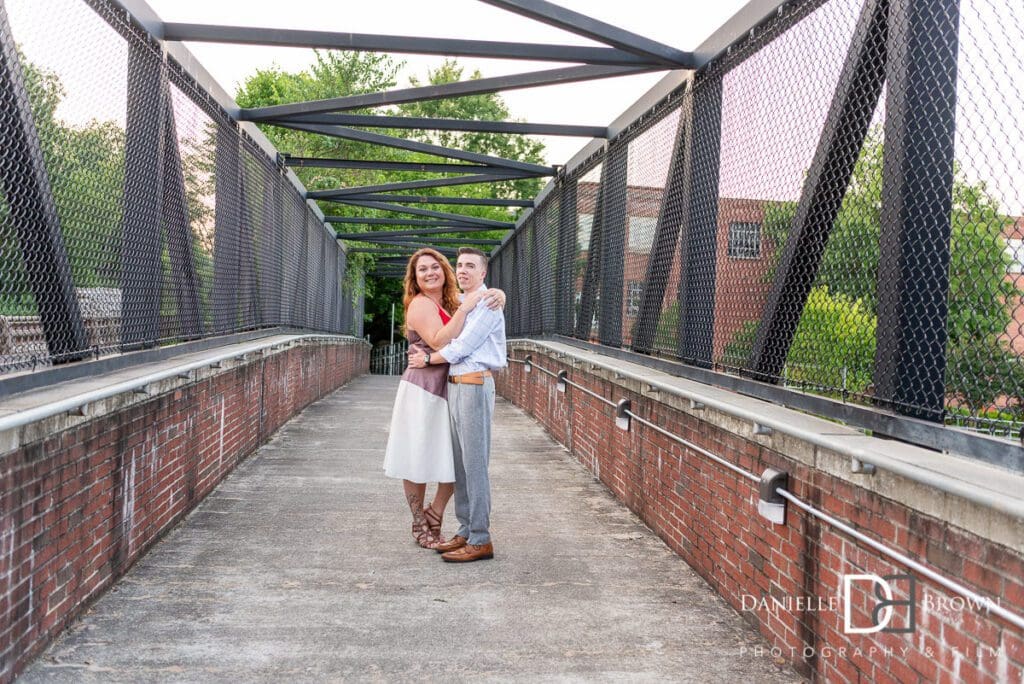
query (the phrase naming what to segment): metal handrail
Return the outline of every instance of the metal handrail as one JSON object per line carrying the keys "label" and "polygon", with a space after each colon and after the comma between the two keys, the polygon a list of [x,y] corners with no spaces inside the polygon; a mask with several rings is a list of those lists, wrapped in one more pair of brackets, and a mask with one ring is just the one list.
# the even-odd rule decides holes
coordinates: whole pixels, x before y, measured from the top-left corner
{"label": "metal handrail", "polygon": [[1024,520],[1024,500],[1013,498],[997,492],[979,490],[967,482],[953,478],[944,473],[931,471],[889,456],[848,444],[839,443],[833,437],[802,428],[789,422],[758,414],[752,410],[732,405],[719,399],[697,395],[666,384],[654,378],[634,375],[626,371],[616,371],[620,375],[638,380],[650,386],[657,391],[666,391],[701,403],[735,417],[765,426],[809,443],[849,457],[854,460],[882,469],[910,480],[956,496],[980,505]]}
{"label": "metal handrail", "polygon": [[612,401],[589,389],[581,385],[572,382],[567,379],[565,381],[566,385],[572,386],[612,407],[616,407],[617,406],[616,402]]}
{"label": "metal handrail", "polygon": [[673,440],[678,442],[729,469],[741,476],[755,483],[759,483],[761,478],[755,474],[731,463],[694,443],[664,429],[644,419],[627,409],[625,413],[639,422]]}
{"label": "metal handrail", "polygon": [[85,405],[120,394],[136,391],[149,384],[173,377],[179,377],[194,370],[215,365],[229,359],[241,357],[265,349],[286,345],[301,339],[359,339],[338,335],[310,334],[303,335],[299,334],[272,341],[264,341],[246,345],[232,350],[204,357],[200,360],[179,365],[126,380],[98,389],[73,395],[60,400],[0,417],[0,432],[15,429],[65,412],[81,410]]}
{"label": "metal handrail", "polygon": [[1007,610],[990,598],[977,593],[968,588],[933,571],[913,559],[874,540],[855,529],[802,501],[787,490],[780,488],[775,491],[781,496],[809,514],[822,520],[889,557],[914,570],[974,603],[982,605],[987,613],[994,613],[1024,630],[1024,618]]}
{"label": "metal handrail", "polygon": [[[776,493],[808,514],[826,522],[854,539],[859,541],[967,599],[969,605],[980,605],[986,612],[995,614],[1014,625],[1024,630],[1024,618],[1004,608],[991,598],[977,593],[961,584],[938,573],[900,552],[874,540],[839,520],[803,501],[784,488],[776,488]],[[738,466],[682,437],[662,428],[639,416],[627,407],[622,412],[644,425],[725,467],[748,480],[759,484],[762,480],[757,475]],[[562,376],[561,381],[614,406],[618,405]],[[558,374],[543,368],[530,361],[521,361],[509,358],[509,362],[525,363],[553,377],[560,377]]]}

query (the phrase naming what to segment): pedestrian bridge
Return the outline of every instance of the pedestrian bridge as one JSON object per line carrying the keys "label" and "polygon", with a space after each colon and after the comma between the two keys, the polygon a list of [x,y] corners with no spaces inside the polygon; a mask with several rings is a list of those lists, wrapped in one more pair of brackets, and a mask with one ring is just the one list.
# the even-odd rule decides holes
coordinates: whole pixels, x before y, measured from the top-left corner
{"label": "pedestrian bridge", "polygon": [[[490,26],[511,27],[508,11],[600,44],[554,44],[355,33],[345,26],[226,26],[165,19],[144,0],[0,0],[0,684],[13,680],[462,679],[782,681],[1017,682],[1024,676],[1024,133],[1014,118],[1024,81],[1024,9],[1010,0],[752,0],[693,49],[681,50],[544,0],[489,0]],[[468,244],[489,249],[488,283],[506,290],[509,366],[496,377],[500,400],[494,454],[496,561],[449,568],[411,542],[399,488],[379,471],[396,379],[370,373],[402,367],[401,352],[384,362],[368,341],[388,338],[378,310],[412,252],[429,245],[446,257]],[[622,114],[606,125],[506,121],[500,91],[605,79],[665,72],[636,102],[609,92]],[[210,75],[189,47],[201,42],[347,51],[308,74],[270,73],[233,99]],[[407,52],[570,64],[540,71],[395,88],[362,52]],[[588,139],[570,159],[546,160],[524,134]],[[441,99],[452,117],[428,116]],[[324,99],[283,101],[307,90]]]}
{"label": "pedestrian bridge", "polygon": [[[560,341],[511,340],[509,368],[500,373],[493,457],[495,561],[452,566],[412,542],[400,484],[382,477],[381,462],[398,378],[368,374],[368,345],[348,337],[278,335],[202,350],[36,391],[6,403],[4,473],[5,665],[28,681],[246,680],[441,677],[794,681],[869,668],[873,678],[898,670],[898,682],[943,676],[947,661],[964,681],[1012,681],[1017,669],[1020,476],[981,464],[878,438],[765,401]],[[853,609],[844,607],[843,576],[870,573],[888,578],[902,609],[889,623],[903,632],[848,634],[844,619],[869,629],[873,592],[851,594]],[[758,513],[767,497],[756,472],[787,472],[772,485],[785,494],[781,525]]]}
{"label": "pedestrian bridge", "polygon": [[363,375],[311,405],[241,464],[26,670],[21,681],[251,681],[371,679],[648,679],[682,681],[798,681],[797,673],[753,652],[768,643],[525,413],[500,400],[495,421],[493,461],[495,561],[455,567],[412,542],[401,483],[383,479],[381,465],[397,378]]}

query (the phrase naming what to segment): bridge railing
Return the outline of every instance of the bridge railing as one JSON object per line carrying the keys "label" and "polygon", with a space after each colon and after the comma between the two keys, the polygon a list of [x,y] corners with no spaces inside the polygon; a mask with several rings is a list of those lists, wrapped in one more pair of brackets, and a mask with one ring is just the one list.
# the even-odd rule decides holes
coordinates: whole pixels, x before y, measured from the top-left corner
{"label": "bridge railing", "polygon": [[239,126],[225,110],[224,96],[215,97],[194,77],[195,65],[185,66],[113,2],[102,0],[61,0],[47,3],[7,0],[0,4],[0,307],[0,375],[103,355],[264,328],[288,328],[361,335],[360,281],[346,270],[346,256],[317,208],[304,200],[302,187],[255,128]]}
{"label": "bridge railing", "polygon": [[[541,194],[535,207],[492,255],[490,280],[509,294],[508,333],[515,336],[556,335],[645,358],[682,362],[683,372],[884,434],[1015,468],[1024,468],[1020,436],[1024,423],[1024,184],[1024,127],[1008,113],[1024,86],[1024,55],[1006,48],[1024,40],[1024,7],[1007,0],[832,0],[783,4],[776,14],[626,125],[590,154],[581,153]],[[998,427],[1001,441],[957,426]]]}

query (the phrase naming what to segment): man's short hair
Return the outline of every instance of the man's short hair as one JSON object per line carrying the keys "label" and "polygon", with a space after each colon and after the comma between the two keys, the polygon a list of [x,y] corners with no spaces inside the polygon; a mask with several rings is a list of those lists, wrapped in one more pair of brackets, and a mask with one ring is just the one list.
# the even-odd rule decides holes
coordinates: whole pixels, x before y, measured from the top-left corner
{"label": "man's short hair", "polygon": [[479,256],[483,267],[486,268],[489,260],[487,255],[482,251],[478,249],[470,247],[459,247],[457,254],[460,256],[464,254],[469,254]]}

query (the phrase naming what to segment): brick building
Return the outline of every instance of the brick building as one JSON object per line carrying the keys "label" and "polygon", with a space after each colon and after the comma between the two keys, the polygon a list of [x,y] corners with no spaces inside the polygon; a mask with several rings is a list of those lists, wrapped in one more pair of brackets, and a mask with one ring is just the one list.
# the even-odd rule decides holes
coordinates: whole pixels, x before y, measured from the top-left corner
{"label": "brick building", "polygon": [[[775,248],[764,234],[763,225],[768,200],[720,198],[718,206],[715,305],[716,317],[714,330],[713,351],[716,360],[746,321],[760,320],[770,285],[766,278]],[[628,344],[640,309],[644,284],[648,276],[649,255],[653,245],[664,189],[659,187],[630,186],[627,191],[627,212],[623,286],[623,316],[622,327],[624,343]],[[580,293],[596,206],[598,183],[579,183],[577,189],[577,247],[576,292]],[[680,266],[677,252],[673,258],[665,297],[659,339],[655,344],[674,344],[676,336],[674,329],[677,314],[676,303],[680,273]]]}

